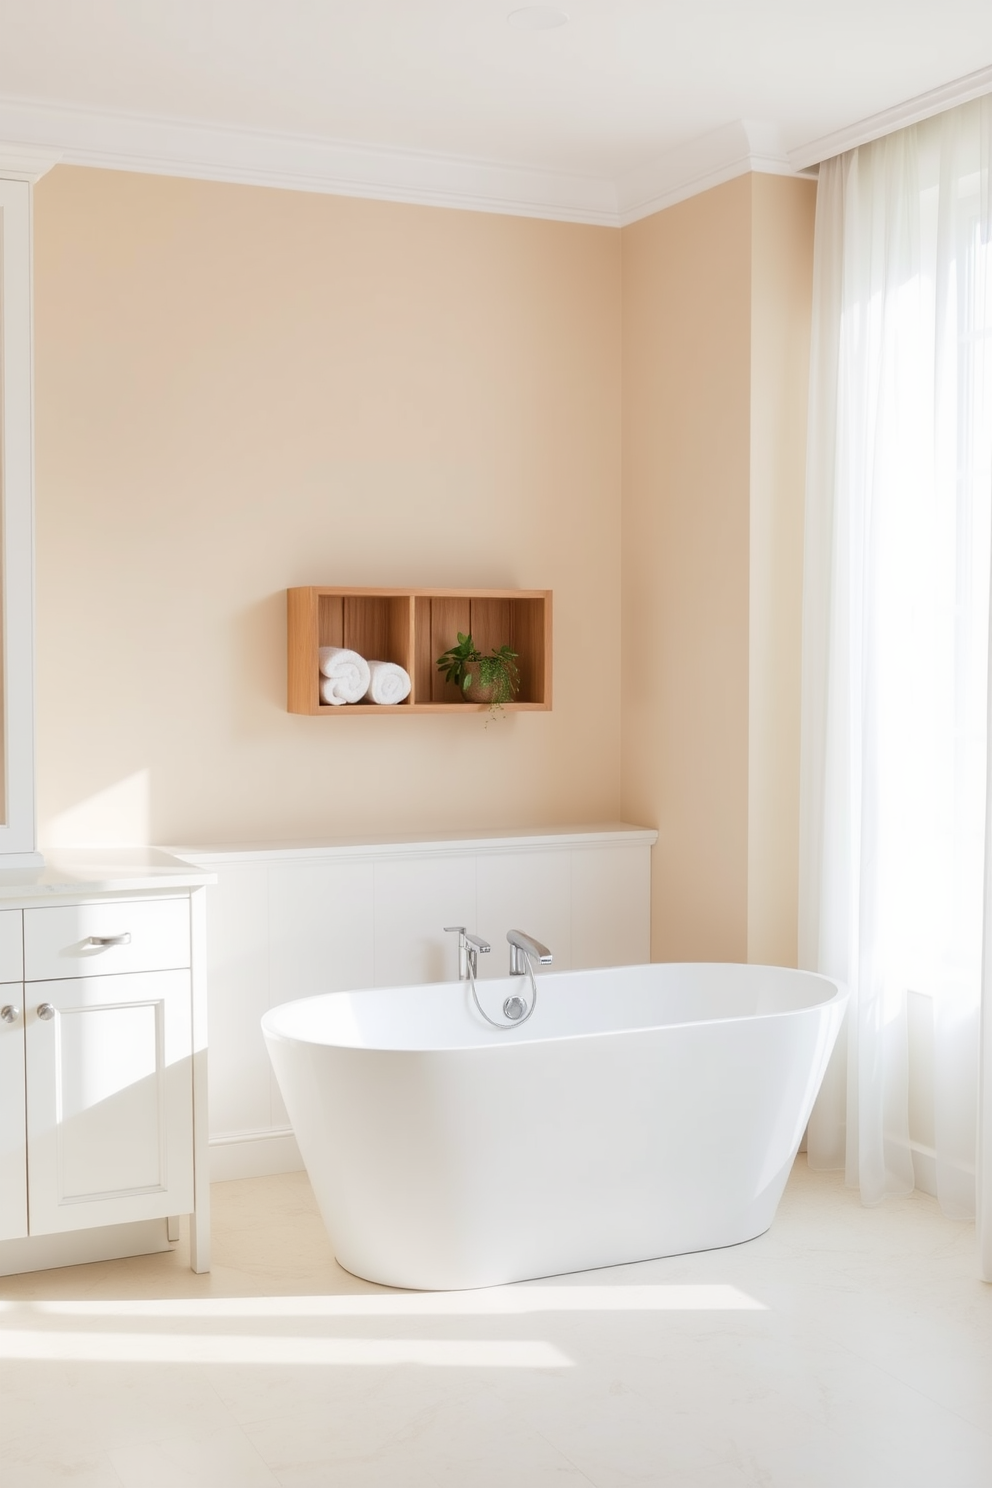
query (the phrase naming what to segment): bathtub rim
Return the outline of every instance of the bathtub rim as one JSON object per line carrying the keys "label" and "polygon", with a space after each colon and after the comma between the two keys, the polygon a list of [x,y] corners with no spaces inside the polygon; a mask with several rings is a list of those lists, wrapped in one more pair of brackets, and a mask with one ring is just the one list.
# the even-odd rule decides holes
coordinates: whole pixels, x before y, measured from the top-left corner
{"label": "bathtub rim", "polygon": [[[815,979],[834,989],[831,995],[797,1008],[703,1019],[690,1019],[660,1024],[638,1024],[626,1027],[502,1040],[492,1034],[486,1042],[462,1042],[453,1045],[393,1046],[348,1043],[302,1036],[273,1027],[272,1022],[285,1009],[327,998],[381,993],[414,992],[437,988],[462,989],[467,985],[457,980],[315,993],[288,1001],[266,1010],[259,1021],[264,1037],[313,1047],[363,1054],[390,1055],[444,1055],[569,1043],[584,1040],[673,1031],[679,1029],[762,1022],[819,1013],[836,1004],[841,1005],[845,1013],[851,995],[847,984],[824,973],[757,963],[680,961],[637,963],[623,967],[581,968],[575,970],[545,973],[537,978],[538,984],[556,977],[601,973],[613,970],[632,970],[655,966],[745,968],[752,970],[795,974]],[[507,977],[487,980],[486,987],[511,979]],[[519,1033],[523,1030],[515,1027],[505,1031]]]}

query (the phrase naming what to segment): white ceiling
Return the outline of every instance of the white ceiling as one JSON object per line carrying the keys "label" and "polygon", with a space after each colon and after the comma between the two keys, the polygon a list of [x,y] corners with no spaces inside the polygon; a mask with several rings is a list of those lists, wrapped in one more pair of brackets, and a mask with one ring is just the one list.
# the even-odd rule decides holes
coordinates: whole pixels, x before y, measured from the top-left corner
{"label": "white ceiling", "polygon": [[87,0],[0,0],[0,141],[46,146],[88,163],[121,165],[434,200],[596,220],[622,219],[748,162],[783,171],[833,150],[854,124],[903,104],[982,69],[970,92],[992,88],[992,4],[987,0],[558,0],[570,23],[551,30],[516,29],[506,18],[523,0]]}

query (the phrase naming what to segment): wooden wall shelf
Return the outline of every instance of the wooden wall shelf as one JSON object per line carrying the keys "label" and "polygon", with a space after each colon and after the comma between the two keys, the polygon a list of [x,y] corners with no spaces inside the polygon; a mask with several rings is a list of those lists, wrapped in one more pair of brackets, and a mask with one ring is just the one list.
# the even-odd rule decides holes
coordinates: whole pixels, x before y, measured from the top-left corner
{"label": "wooden wall shelf", "polygon": [[[489,705],[467,703],[436,669],[435,659],[457,642],[457,632],[471,633],[477,648],[485,654],[495,646],[510,645],[518,654],[521,683],[516,701],[504,705],[507,712],[546,711],[551,710],[552,652],[552,591],[415,589],[306,586],[287,590],[288,650],[288,711],[313,716],[352,714],[486,712]],[[320,702],[318,648],[328,645],[347,646],[369,659],[392,661],[401,665],[411,674],[412,692],[404,703],[392,706],[363,703],[336,706]]]}

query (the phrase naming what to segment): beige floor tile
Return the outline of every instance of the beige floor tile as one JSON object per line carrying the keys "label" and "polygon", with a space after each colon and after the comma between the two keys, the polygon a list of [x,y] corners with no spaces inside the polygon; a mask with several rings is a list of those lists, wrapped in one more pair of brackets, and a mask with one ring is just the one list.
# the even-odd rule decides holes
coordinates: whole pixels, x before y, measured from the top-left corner
{"label": "beige floor tile", "polygon": [[267,1468],[242,1432],[232,1427],[201,1437],[178,1435],[154,1442],[117,1450],[110,1455],[123,1488],[278,1488],[279,1481]]}
{"label": "beige floor tile", "polygon": [[104,1457],[93,1457],[78,1451],[52,1450],[45,1446],[34,1447],[26,1457],[19,1451],[0,1451],[0,1481],[4,1488],[64,1488],[68,1482],[75,1488],[122,1488],[121,1480],[110,1460]]}
{"label": "beige floor tile", "polygon": [[[102,1457],[115,1448],[178,1432],[204,1432],[233,1424],[228,1411],[199,1370],[152,1365],[110,1365],[81,1359],[71,1362],[6,1362],[0,1365],[0,1453],[31,1450],[32,1444],[42,1444],[48,1452],[60,1448],[70,1457],[75,1451]],[[0,1328],[0,1351],[3,1347],[3,1332]]]}
{"label": "beige floor tile", "polygon": [[[372,1286],[337,1267],[304,1174],[291,1174],[214,1186],[214,1272],[195,1278],[180,1247],[175,1253],[0,1280],[0,1482],[7,1488],[71,1481],[85,1488],[279,1484],[281,1488],[682,1488],[987,1488],[992,1481],[992,1291],[976,1279],[973,1228],[945,1220],[934,1201],[919,1194],[866,1211],[836,1174],[812,1174],[800,1158],[771,1232],[746,1246],[550,1280],[530,1293],[526,1311],[504,1310],[505,1292],[439,1299]],[[716,1289],[753,1300],[748,1310],[698,1308]],[[636,1308],[598,1310],[623,1287],[649,1288]],[[528,1368],[536,1349],[564,1363]]]}

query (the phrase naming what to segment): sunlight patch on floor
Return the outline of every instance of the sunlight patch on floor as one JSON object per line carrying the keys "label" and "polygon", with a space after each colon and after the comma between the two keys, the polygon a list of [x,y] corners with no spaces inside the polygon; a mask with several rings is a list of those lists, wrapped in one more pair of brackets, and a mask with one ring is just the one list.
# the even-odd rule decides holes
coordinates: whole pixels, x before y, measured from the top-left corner
{"label": "sunlight patch on floor", "polygon": [[467,1291],[227,1298],[0,1302],[0,1335],[10,1319],[22,1325],[27,1318],[158,1318],[205,1320],[213,1318],[277,1318],[511,1316],[550,1313],[698,1311],[764,1311],[764,1304],[730,1284],[674,1284],[670,1285],[521,1285]]}

